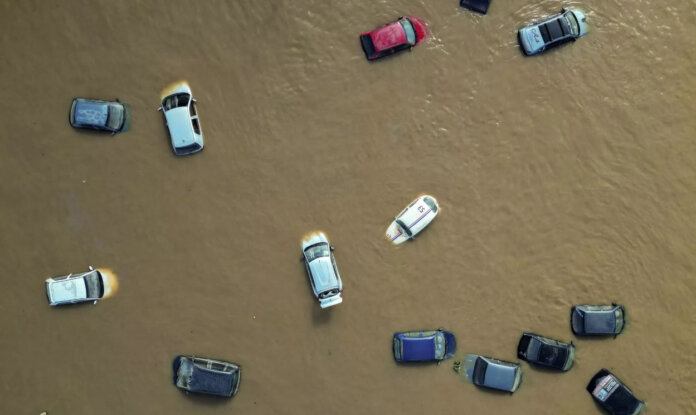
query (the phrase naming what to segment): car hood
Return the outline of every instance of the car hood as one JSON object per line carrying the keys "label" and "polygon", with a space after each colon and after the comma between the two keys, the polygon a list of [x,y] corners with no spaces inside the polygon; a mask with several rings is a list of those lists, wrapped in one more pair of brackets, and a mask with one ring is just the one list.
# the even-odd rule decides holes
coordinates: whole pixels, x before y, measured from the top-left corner
{"label": "car hood", "polygon": [[311,274],[314,280],[315,287],[318,293],[325,291],[329,289],[338,288],[338,281],[330,257],[321,257],[312,261],[308,264]]}
{"label": "car hood", "polygon": [[195,143],[196,139],[191,122],[188,107],[178,107],[165,112],[165,115],[172,142],[175,147],[181,147],[191,145]]}
{"label": "car hood", "polygon": [[380,51],[394,47],[404,43],[406,43],[406,35],[404,30],[400,23],[396,22],[393,23],[375,30],[371,35],[372,41],[376,50]]}
{"label": "car hood", "polygon": [[82,278],[76,278],[63,281],[53,282],[48,283],[51,296],[51,300],[54,302],[60,302],[84,299],[87,297],[87,291],[85,283]]}

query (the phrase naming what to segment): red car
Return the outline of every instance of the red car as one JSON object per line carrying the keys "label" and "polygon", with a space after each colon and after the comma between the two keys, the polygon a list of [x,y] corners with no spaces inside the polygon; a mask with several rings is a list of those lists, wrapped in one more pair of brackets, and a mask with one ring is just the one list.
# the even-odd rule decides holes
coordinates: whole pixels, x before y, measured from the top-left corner
{"label": "red car", "polygon": [[406,16],[385,25],[370,32],[363,33],[360,37],[362,47],[368,60],[373,60],[387,56],[401,50],[409,49],[421,42],[426,36],[426,25],[422,20],[413,16]]}

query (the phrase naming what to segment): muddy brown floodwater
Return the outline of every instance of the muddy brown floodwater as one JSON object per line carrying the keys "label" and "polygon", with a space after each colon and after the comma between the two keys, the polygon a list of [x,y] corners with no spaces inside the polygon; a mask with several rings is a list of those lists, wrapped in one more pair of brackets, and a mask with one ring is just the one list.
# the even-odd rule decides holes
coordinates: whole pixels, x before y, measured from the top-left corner
{"label": "muddy brown floodwater", "polygon": [[[602,1],[494,0],[486,17],[459,8],[456,0],[331,1],[319,0],[151,1],[64,0],[60,2],[5,0],[0,2],[0,124],[3,149],[0,153],[0,276],[4,289],[0,318],[0,413],[5,414],[259,414],[600,414],[584,387],[602,366],[613,371],[647,403],[646,414],[696,414],[696,256],[696,4],[692,1]],[[396,365],[390,350],[394,331],[436,328],[452,329],[458,340],[458,359],[471,352],[513,361],[521,332],[531,331],[577,344],[576,364],[567,374],[542,371],[523,363],[522,387],[513,395],[484,391],[462,381],[451,369],[453,359],[438,365]],[[244,367],[240,392],[231,400],[185,395],[171,384],[171,360],[180,353],[237,361]],[[160,90],[181,78],[189,82],[197,99],[206,149],[190,157],[174,157],[161,113],[157,112]],[[585,9],[591,30],[585,38],[537,57],[525,58],[518,49],[515,30],[536,18],[557,12],[563,5]],[[343,305],[320,310],[299,259],[301,236],[312,230],[324,230],[333,244],[345,287]],[[110,268],[118,278],[118,291],[99,303],[57,308],[47,306],[43,279],[92,266]],[[431,37],[412,51],[373,64],[365,61],[358,35],[407,13],[426,20]],[[72,129],[67,120],[72,98],[120,99],[132,108],[131,131],[111,137]],[[625,304],[629,317],[625,332],[613,340],[575,338],[569,329],[569,309],[575,303]],[[392,217],[421,192],[436,196],[443,212],[414,242],[393,247],[383,236]]]}

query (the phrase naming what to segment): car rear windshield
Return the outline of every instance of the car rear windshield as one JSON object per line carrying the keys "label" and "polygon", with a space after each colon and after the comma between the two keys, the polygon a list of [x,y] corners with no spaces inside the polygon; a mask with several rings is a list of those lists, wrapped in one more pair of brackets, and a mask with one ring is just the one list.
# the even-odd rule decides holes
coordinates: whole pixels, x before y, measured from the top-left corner
{"label": "car rear windshield", "polygon": [[573,35],[577,36],[579,33],[579,25],[574,13],[570,12],[566,12],[565,16],[570,26],[570,30]]}
{"label": "car rear windshield", "polygon": [[328,243],[319,243],[321,244],[314,245],[310,247],[305,250],[305,254],[307,262],[310,262],[317,258],[321,257],[325,257],[330,255],[330,249]]}
{"label": "car rear windshield", "polygon": [[164,100],[163,106],[165,111],[175,108],[180,107],[184,107],[188,105],[190,99],[190,95],[186,93],[180,93],[178,94],[172,95],[168,97]]}
{"label": "car rear windshield", "polygon": [[438,208],[436,204],[432,198],[426,197],[425,199],[424,197],[424,202],[433,212],[437,212]]}
{"label": "car rear windshield", "polygon": [[410,44],[415,44],[416,42],[416,34],[412,24],[409,19],[403,19],[405,20],[401,20],[400,24],[401,24],[404,30],[406,35],[407,41]]}

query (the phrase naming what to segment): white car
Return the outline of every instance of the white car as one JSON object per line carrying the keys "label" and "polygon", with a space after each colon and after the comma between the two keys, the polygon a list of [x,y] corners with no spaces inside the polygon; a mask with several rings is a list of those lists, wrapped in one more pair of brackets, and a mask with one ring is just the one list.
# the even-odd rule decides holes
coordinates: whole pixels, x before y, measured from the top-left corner
{"label": "white car", "polygon": [[437,215],[439,211],[439,206],[436,199],[428,195],[424,195],[419,197],[415,200],[398,215],[387,229],[386,234],[387,238],[395,244],[400,244],[409,239],[412,239],[428,225]]}
{"label": "white car", "polygon": [[89,271],[46,279],[46,293],[50,305],[53,306],[91,301],[95,302],[104,296],[106,280],[103,274],[98,270],[89,267]]}
{"label": "white car", "polygon": [[195,153],[201,151],[204,146],[203,137],[194,99],[189,85],[185,82],[181,82],[168,89],[166,93],[161,96],[161,106],[157,109],[164,113],[165,119],[169,132],[172,146],[176,155],[186,155]]}
{"label": "white car", "polygon": [[321,308],[327,308],[341,303],[342,282],[338,271],[333,253],[334,248],[329,244],[325,235],[320,232],[314,232],[302,241],[302,247],[303,255],[301,259],[305,264],[314,295],[319,300]]}
{"label": "white car", "polygon": [[588,31],[588,27],[585,14],[581,11],[576,9],[563,9],[560,14],[553,15],[539,22],[526,26],[518,31],[518,39],[523,52],[527,55],[535,55],[551,48],[577,39],[585,35]]}

